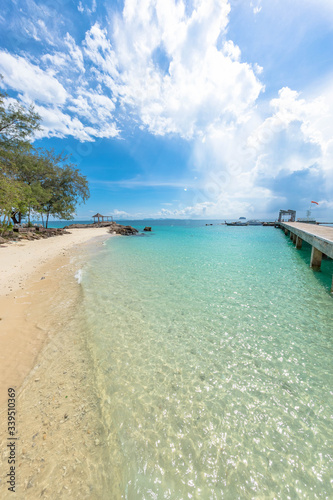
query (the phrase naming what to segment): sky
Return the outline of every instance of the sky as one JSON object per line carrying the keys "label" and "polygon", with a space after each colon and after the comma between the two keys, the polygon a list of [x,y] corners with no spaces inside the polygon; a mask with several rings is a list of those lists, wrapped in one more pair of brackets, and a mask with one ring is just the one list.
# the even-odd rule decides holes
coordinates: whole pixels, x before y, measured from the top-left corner
{"label": "sky", "polygon": [[304,217],[311,204],[316,219],[333,219],[333,0],[80,0],[1,0],[0,21],[0,89],[8,93],[8,103],[15,97],[25,106],[33,105],[42,118],[42,127],[34,139],[34,145],[65,152],[89,180],[91,196],[85,205],[78,206],[76,219],[89,219],[97,212],[120,219],[164,218],[229,219],[243,217],[275,220],[280,209],[296,209],[298,217]]}

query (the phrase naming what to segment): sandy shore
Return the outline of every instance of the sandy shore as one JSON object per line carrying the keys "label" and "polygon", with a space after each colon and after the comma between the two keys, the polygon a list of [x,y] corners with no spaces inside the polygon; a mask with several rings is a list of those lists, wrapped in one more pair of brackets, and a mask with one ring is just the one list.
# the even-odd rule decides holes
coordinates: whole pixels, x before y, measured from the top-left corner
{"label": "sandy shore", "polygon": [[5,245],[0,245],[0,296],[5,295],[22,287],[23,283],[46,262],[50,262],[55,258],[66,254],[67,251],[72,250],[79,245],[86,243],[95,238],[107,236],[107,228],[89,228],[87,229],[71,229],[69,234],[36,241],[25,241],[15,242]]}
{"label": "sandy shore", "polygon": [[13,498],[12,493],[8,491],[5,476],[9,470],[7,442],[7,387],[14,387],[17,394],[17,413],[16,498],[22,499],[49,498],[104,498],[105,478],[96,465],[105,451],[102,425],[98,405],[98,396],[94,392],[93,374],[91,361],[77,325],[71,325],[80,301],[81,288],[75,276],[90,254],[97,251],[109,235],[106,228],[72,229],[70,234],[41,240],[13,243],[0,248],[0,441],[0,498]]}
{"label": "sandy shore", "polygon": [[6,398],[6,391],[9,385],[20,386],[34,364],[36,357],[48,335],[47,316],[52,308],[56,291],[69,281],[75,282],[75,274],[80,266],[80,258],[84,258],[84,248],[90,243],[100,244],[104,239],[110,236],[105,228],[94,228],[92,229],[72,229],[71,233],[42,240],[13,243],[0,247],[0,406]]}

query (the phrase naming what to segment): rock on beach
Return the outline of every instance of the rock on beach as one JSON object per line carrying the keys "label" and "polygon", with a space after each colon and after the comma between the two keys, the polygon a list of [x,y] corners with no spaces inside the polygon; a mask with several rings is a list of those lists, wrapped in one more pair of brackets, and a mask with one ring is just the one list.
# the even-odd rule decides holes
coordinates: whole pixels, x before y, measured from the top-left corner
{"label": "rock on beach", "polygon": [[65,227],[64,229],[79,228],[88,228],[105,227],[109,227],[109,232],[113,234],[113,233],[121,235],[125,235],[125,236],[137,234],[138,232],[139,231],[131,226],[127,226],[119,224],[113,221],[107,221],[109,222],[104,222],[88,224],[72,224]]}

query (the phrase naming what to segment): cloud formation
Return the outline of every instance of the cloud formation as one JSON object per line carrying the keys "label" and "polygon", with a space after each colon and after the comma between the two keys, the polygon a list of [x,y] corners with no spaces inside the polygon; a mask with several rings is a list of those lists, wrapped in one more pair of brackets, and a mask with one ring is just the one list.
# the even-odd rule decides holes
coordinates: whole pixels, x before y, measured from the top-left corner
{"label": "cloud formation", "polygon": [[251,109],[263,88],[250,64],[240,62],[240,49],[225,37],[230,6],[226,0],[202,0],[195,3],[195,7],[188,13],[183,2],[161,1],[126,0],[123,15],[117,19],[114,36],[114,45],[117,58],[115,61],[119,76],[111,85],[112,90],[120,97],[122,104],[134,108],[141,121],[151,133],[162,135],[170,133],[177,134],[185,138],[190,138],[203,133],[213,123],[223,125],[244,120]]}
{"label": "cloud formation", "polygon": [[52,76],[51,72],[44,71],[38,66],[29,62],[27,59],[19,56],[14,56],[5,51],[0,51],[0,71],[4,77],[4,82],[8,87],[13,88],[25,97],[29,97],[31,100],[48,104],[52,103],[62,105],[68,97],[68,93],[60,82]]}
{"label": "cloud formation", "polygon": [[[263,87],[256,74],[256,68],[242,61],[240,49],[226,36],[230,7],[227,0],[198,0],[192,9],[187,9],[184,3],[171,0],[126,0],[122,14],[114,16],[104,28],[95,22],[86,33],[81,43],[77,44],[72,35],[68,32],[51,52],[43,54],[40,66],[34,61],[2,51],[0,55],[0,67],[5,75],[5,84],[35,102],[60,106],[62,113],[77,113],[76,119],[83,116],[94,124],[94,116],[102,117],[102,98],[89,103],[81,89],[92,89],[113,102],[112,117],[110,113],[112,106],[108,105],[104,118],[121,122],[124,109],[127,117],[137,120],[152,133],[157,135],[176,134],[188,139],[204,133],[212,123],[220,126],[246,120]],[[37,41],[41,40],[41,23],[45,26],[43,19],[35,22],[36,30],[30,35]],[[96,8],[94,1],[90,9],[81,3],[77,6],[81,12],[88,9],[91,14]],[[88,109],[92,105],[97,107],[96,113]],[[48,136],[53,132],[46,130]]]}
{"label": "cloud formation", "polygon": [[[329,206],[329,189],[333,189],[333,148],[332,135],[333,99],[331,80],[319,91],[305,92],[284,86],[273,97],[265,98],[265,68],[245,60],[240,48],[228,32],[232,2],[227,0],[197,0],[193,2],[170,0],[125,0],[122,11],[109,10],[105,20],[96,14],[100,6],[93,0],[79,1],[76,15],[85,20],[85,32],[79,36],[71,23],[59,14],[61,21],[55,26],[53,9],[48,5],[44,9],[31,0],[24,7],[30,14],[24,34],[41,49],[33,55],[22,51],[0,50],[0,71],[3,75],[5,88],[15,91],[24,104],[34,102],[43,120],[43,128],[38,137],[73,137],[83,142],[103,138],[121,137],[130,127],[137,127],[157,136],[181,137],[193,145],[191,167],[200,175],[201,187],[188,186],[193,200],[184,207],[162,209],[163,214],[177,216],[217,216],[230,210],[251,213],[266,212],[287,200],[275,189],[279,180],[302,175],[312,180],[321,176],[326,181],[322,193],[323,205]],[[260,19],[271,7],[275,13],[277,3],[270,4],[265,0],[257,0],[246,4],[251,16]],[[150,180],[119,181],[119,187],[149,185]],[[328,17],[332,12],[332,1],[320,0],[322,10]],[[306,14],[313,12],[314,0],[305,0]]]}
{"label": "cloud formation", "polygon": [[[3,76],[3,82],[6,88],[13,88],[19,93],[19,97],[23,103],[28,105],[33,103],[42,120],[42,129],[36,134],[36,138],[49,137],[56,137],[63,138],[67,136],[71,136],[82,141],[92,141],[96,138],[109,138],[116,137],[119,133],[112,113],[115,108],[113,101],[105,95],[97,90],[91,92],[82,87],[76,87],[74,92],[72,88],[67,90],[57,78],[51,68],[44,70],[37,65],[22,57],[12,55],[5,51],[0,51],[0,72]],[[77,66],[80,71],[84,72],[82,54],[76,46],[72,38],[68,35],[65,42],[69,47],[69,54],[56,53],[52,55],[46,54],[42,59],[47,66],[49,62],[60,71],[69,64]]]}

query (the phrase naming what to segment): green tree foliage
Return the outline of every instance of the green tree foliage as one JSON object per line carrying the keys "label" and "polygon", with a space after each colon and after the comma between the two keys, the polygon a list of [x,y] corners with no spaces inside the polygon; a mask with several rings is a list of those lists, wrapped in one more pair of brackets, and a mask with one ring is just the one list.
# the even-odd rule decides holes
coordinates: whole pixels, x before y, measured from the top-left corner
{"label": "green tree foliage", "polygon": [[[16,100],[10,100],[6,102],[7,94],[3,93],[0,93],[0,149],[9,149],[9,150],[18,145],[27,142],[36,130],[40,129],[40,117],[34,110],[32,106],[27,109],[23,108]],[[3,78],[0,74],[0,80]]]}
{"label": "green tree foliage", "polygon": [[[5,150],[5,156],[2,160],[1,183],[7,184],[9,183],[19,189],[19,202],[18,204],[17,199],[13,194],[13,199],[10,198],[10,193],[8,193],[8,204],[11,208],[10,215],[14,223],[20,223],[22,218],[27,212],[32,203],[32,190],[36,177],[35,166],[37,158],[35,156],[33,148],[28,144],[21,143],[13,148]],[[11,153],[8,155],[8,151]]]}
{"label": "green tree foliage", "polygon": [[88,180],[69,162],[69,158],[63,154],[58,154],[51,150],[36,149],[29,142],[34,132],[40,128],[40,117],[34,112],[33,108],[25,109],[17,103],[13,102],[6,104],[6,95],[0,93],[0,221],[4,227],[10,223],[10,218],[15,223],[20,223],[23,217],[27,216],[30,223],[32,214],[41,215],[42,219],[46,218],[46,226],[50,215],[68,220],[73,218],[77,204],[86,201],[89,196]]}
{"label": "green tree foliage", "polygon": [[46,228],[48,223],[49,217],[51,215],[65,220],[69,220],[73,218],[77,204],[84,202],[88,199],[90,194],[86,177],[80,174],[80,171],[72,164],[67,164],[68,157],[62,154],[58,155],[52,150],[46,152],[44,159],[44,164],[46,168],[42,184],[45,193],[47,193],[47,198],[39,209],[39,212],[46,215]]}
{"label": "green tree foliage", "polygon": [[26,208],[24,202],[21,201],[25,199],[25,188],[24,184],[17,181],[14,181],[4,176],[0,176],[0,219],[2,230],[5,230],[10,223],[12,216],[12,207],[16,206],[18,210],[23,212]]}

